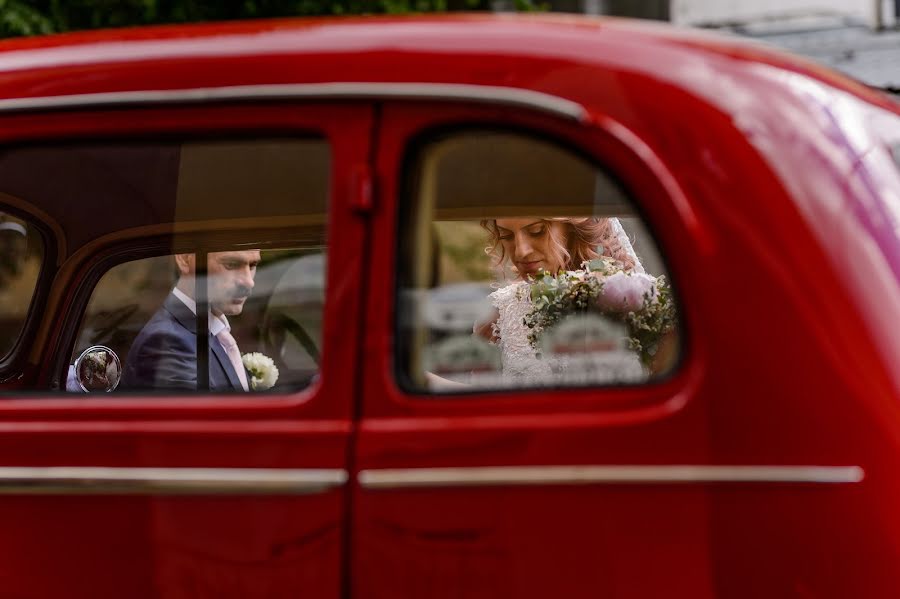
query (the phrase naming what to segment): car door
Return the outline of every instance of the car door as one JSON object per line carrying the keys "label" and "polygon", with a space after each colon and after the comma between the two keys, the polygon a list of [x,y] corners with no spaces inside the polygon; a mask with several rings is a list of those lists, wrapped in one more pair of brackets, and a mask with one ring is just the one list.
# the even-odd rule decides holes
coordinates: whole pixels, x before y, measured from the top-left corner
{"label": "car door", "polygon": [[371,265],[397,265],[395,276],[373,278],[366,327],[368,334],[362,413],[356,461],[359,480],[355,490],[352,564],[354,596],[531,597],[659,596],[676,587],[683,596],[712,596],[707,489],[694,483],[713,473],[704,469],[683,471],[678,465],[708,464],[706,414],[696,388],[698,362],[684,359],[694,347],[689,308],[681,304],[662,364],[629,381],[573,370],[515,381],[503,380],[495,346],[475,341],[480,323],[499,323],[486,296],[516,279],[507,266],[504,280],[492,270],[490,229],[500,216],[557,218],[620,216],[648,272],[673,276],[677,289],[687,266],[660,248],[694,243],[655,173],[619,138],[538,106],[522,109],[434,103],[388,105],[383,113],[377,168],[380,204],[374,224],[376,238],[397,238],[397,245],[375,245]]}
{"label": "car door", "polygon": [[[893,586],[888,560],[854,558],[875,548],[889,557],[889,519],[876,504],[889,498],[866,468],[891,451],[879,435],[867,435],[865,443],[834,443],[848,426],[862,432],[878,427],[855,423],[866,395],[850,390],[853,378],[823,354],[821,330],[801,324],[814,301],[788,276],[790,261],[774,259],[766,227],[777,221],[793,240],[773,247],[811,250],[787,193],[760,162],[747,138],[731,129],[709,133],[663,118],[644,117],[637,105],[615,113],[631,119],[634,130],[610,117],[536,97],[528,101],[501,89],[480,89],[443,101],[386,104],[377,145],[378,202],[373,221],[373,244],[370,266],[384,275],[372,278],[366,314],[362,405],[355,456],[350,569],[354,596],[517,597],[795,596],[798,592],[840,597],[857,588],[882,590]],[[581,288],[596,273],[609,286],[613,277],[656,281],[632,315],[612,314],[598,296],[587,295],[569,321],[558,290]],[[672,299],[672,326],[660,330],[657,307]],[[539,271],[552,262],[570,272],[564,282]],[[614,218],[624,234],[594,235],[585,224],[611,230]],[[627,366],[628,353],[639,354],[640,373]],[[558,255],[592,257],[580,265]],[[577,254],[582,239],[596,252]],[[782,196],[765,196],[774,185]]]}
{"label": "car door", "polygon": [[[16,272],[6,271],[0,292],[15,298],[1,307],[6,338],[0,388],[0,493],[4,494],[0,520],[0,595],[14,597],[338,597],[342,594],[348,449],[352,433],[365,224],[356,208],[367,201],[365,179],[373,112],[368,104],[277,101],[181,105],[175,90],[164,106],[112,106],[29,111],[0,115],[0,200],[4,232],[23,241]],[[249,393],[240,392],[238,379],[218,379],[212,368],[239,373],[217,343],[212,316],[171,325],[210,333],[187,337],[197,353],[144,379],[133,374],[184,350],[177,338],[155,336],[151,325],[163,317],[186,273],[178,268],[189,262],[194,285],[176,305],[182,314],[228,314],[230,331],[243,353],[261,353],[267,375],[258,377],[247,371]],[[98,385],[122,375],[121,386],[106,394],[81,376],[114,352]],[[229,284],[227,302],[218,295]]]}

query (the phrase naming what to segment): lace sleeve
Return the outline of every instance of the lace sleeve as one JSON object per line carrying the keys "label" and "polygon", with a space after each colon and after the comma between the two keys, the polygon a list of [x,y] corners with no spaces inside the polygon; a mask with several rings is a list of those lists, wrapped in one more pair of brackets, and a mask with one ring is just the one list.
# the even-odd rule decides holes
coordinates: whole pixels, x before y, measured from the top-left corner
{"label": "lace sleeve", "polygon": [[494,325],[495,335],[500,350],[504,377],[515,377],[521,384],[530,380],[542,380],[552,375],[550,365],[539,358],[528,340],[529,329],[524,323],[524,317],[531,311],[531,304],[528,292],[528,282],[518,282],[499,289],[490,295],[493,306],[499,311],[499,317]]}

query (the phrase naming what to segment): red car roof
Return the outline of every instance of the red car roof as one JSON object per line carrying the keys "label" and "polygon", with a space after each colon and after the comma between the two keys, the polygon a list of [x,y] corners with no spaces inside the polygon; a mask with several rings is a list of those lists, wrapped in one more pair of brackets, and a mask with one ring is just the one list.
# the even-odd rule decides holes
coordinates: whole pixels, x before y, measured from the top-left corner
{"label": "red car roof", "polygon": [[811,76],[885,106],[891,102],[862,86],[808,62],[735,37],[623,19],[538,15],[447,15],[434,17],[297,19],[118,29],[9,40],[0,43],[0,97],[13,98],[136,90],[259,84],[338,82],[425,82],[498,85],[535,90],[590,104],[592,96],[609,87],[609,73],[636,74],[701,92],[706,85],[695,69],[701,56],[708,69],[747,75],[765,65]]}

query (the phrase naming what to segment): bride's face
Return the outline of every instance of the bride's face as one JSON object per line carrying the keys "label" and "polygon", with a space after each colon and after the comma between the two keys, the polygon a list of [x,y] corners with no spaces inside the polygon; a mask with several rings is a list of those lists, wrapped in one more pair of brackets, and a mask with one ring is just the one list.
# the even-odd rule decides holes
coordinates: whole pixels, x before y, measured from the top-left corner
{"label": "bride's face", "polygon": [[[535,274],[541,270],[555,273],[563,267],[554,239],[565,239],[561,223],[534,217],[525,218],[504,218],[496,220],[500,242],[505,252],[522,278]],[[550,236],[553,227],[554,236]]]}

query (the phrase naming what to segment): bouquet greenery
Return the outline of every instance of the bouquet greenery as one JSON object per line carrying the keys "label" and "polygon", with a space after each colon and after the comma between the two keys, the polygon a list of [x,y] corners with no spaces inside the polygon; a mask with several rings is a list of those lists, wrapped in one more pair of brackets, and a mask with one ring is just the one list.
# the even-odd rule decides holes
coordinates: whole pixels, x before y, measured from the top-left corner
{"label": "bouquet greenery", "polygon": [[544,272],[538,274],[528,288],[533,309],[524,317],[524,323],[530,330],[528,338],[533,347],[540,352],[542,335],[568,316],[575,314],[595,313],[624,324],[628,331],[627,346],[639,355],[643,364],[649,365],[664,335],[674,329],[676,322],[676,313],[670,287],[663,276],[655,277],[642,273],[626,272],[619,263],[609,258],[604,257],[583,263],[583,270],[563,271],[556,275]]}

